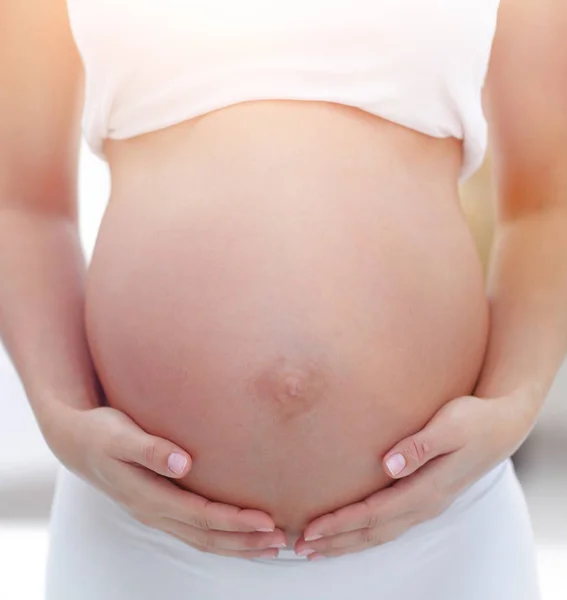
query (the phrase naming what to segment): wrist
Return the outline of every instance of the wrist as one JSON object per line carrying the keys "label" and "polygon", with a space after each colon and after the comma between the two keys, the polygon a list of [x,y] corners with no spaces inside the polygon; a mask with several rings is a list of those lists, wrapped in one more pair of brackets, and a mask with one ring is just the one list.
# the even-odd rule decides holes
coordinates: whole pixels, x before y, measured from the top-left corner
{"label": "wrist", "polygon": [[61,445],[66,445],[69,438],[81,437],[77,424],[79,417],[86,412],[99,407],[100,403],[96,402],[91,396],[82,396],[61,393],[56,397],[49,394],[44,395],[39,401],[34,403],[34,411],[36,419],[42,434],[50,448],[57,457],[61,458],[60,454]]}
{"label": "wrist", "polygon": [[518,389],[512,396],[513,401],[517,404],[519,415],[523,420],[526,431],[526,438],[529,433],[535,424],[543,406],[548,390],[545,390],[535,381]]}
{"label": "wrist", "polygon": [[537,387],[529,386],[523,386],[506,395],[498,397],[486,398],[486,401],[492,403],[500,409],[498,418],[495,420],[498,424],[496,433],[501,440],[507,455],[513,454],[522,444],[531,432],[536,422],[542,406],[541,395]]}
{"label": "wrist", "polygon": [[519,382],[504,381],[499,378],[493,377],[481,377],[476,386],[473,395],[480,398],[486,399],[509,398],[514,398],[520,408],[529,416],[531,414],[533,419],[539,414],[549,390],[549,386],[544,385],[538,380],[534,378]]}

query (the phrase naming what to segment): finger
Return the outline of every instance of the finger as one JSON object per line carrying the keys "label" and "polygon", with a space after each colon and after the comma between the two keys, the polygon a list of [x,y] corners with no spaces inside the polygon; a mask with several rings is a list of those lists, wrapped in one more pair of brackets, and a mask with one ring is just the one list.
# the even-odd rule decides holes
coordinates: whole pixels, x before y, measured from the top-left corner
{"label": "finger", "polygon": [[398,503],[399,493],[393,486],[382,490],[360,502],[345,507],[317,518],[308,525],[304,533],[304,539],[309,542],[323,537],[332,536],[367,528],[375,528],[382,524],[386,523],[392,513],[401,516],[407,512],[403,504]]}
{"label": "finger", "polygon": [[169,520],[163,520],[163,530],[194,547],[207,552],[217,554],[221,551],[239,552],[246,551],[260,551],[268,549],[281,549],[286,547],[286,538],[282,530],[277,529],[271,533],[251,533],[208,531],[198,529],[177,521]]}
{"label": "finger", "polygon": [[447,409],[441,409],[428,423],[424,428],[415,434],[408,437],[396,444],[383,458],[383,466],[387,474],[394,478],[401,478],[410,475],[433,459],[461,448],[464,442],[456,425],[455,420],[450,417],[451,411],[449,406]]}
{"label": "finger", "polygon": [[409,518],[402,518],[397,521],[390,523],[385,527],[380,527],[371,529],[367,528],[323,538],[315,541],[307,542],[303,539],[300,539],[296,542],[294,550],[300,556],[310,556],[314,554],[320,554],[326,556],[338,556],[342,554],[350,553],[362,549],[377,546],[395,539],[413,525],[413,520]]}
{"label": "finger", "polygon": [[394,485],[379,491],[361,502],[353,504],[318,518],[308,525],[304,533],[304,540],[309,541],[367,528],[386,528],[392,522],[407,518],[416,523],[420,520],[419,515],[433,515],[444,502],[449,498],[449,494],[444,492],[445,488],[453,490],[451,482],[455,480],[454,473],[460,462],[450,460],[455,455],[451,454],[433,461],[411,477],[397,481]]}
{"label": "finger", "polygon": [[[199,551],[209,553],[213,553],[220,556],[245,559],[263,558],[274,559],[278,557],[279,551],[278,549],[248,550],[234,551],[218,549],[217,551],[213,552],[205,547],[198,547],[192,544],[188,544],[192,547]],[[175,533],[169,534],[184,543],[187,543],[185,539],[176,535]]]}
{"label": "finger", "polygon": [[181,478],[187,474],[191,466],[191,456],[178,446],[167,440],[148,434],[132,422],[127,422],[122,418],[120,424],[111,434],[110,451],[112,456],[125,462],[134,463],[144,467],[160,475],[172,478]]}
{"label": "finger", "polygon": [[[374,547],[396,539],[411,528],[423,522],[436,517],[444,511],[455,497],[439,484],[445,474],[451,471],[447,460],[440,464],[438,459],[425,467],[414,476],[400,481],[390,488],[397,491],[397,496],[394,500],[390,512],[384,507],[381,514],[367,517],[367,522],[377,521],[377,527],[357,530],[326,537],[313,541],[297,540],[296,550],[308,552],[308,560],[336,557]],[[405,507],[404,511],[396,511],[395,506],[396,502]]]}
{"label": "finger", "polygon": [[357,546],[349,549],[345,549],[330,551],[326,554],[318,553],[312,553],[307,557],[309,561],[316,561],[321,559],[334,558],[342,556],[348,554],[360,552],[367,549],[372,546]]}
{"label": "finger", "polygon": [[148,471],[138,469],[133,471],[131,478],[128,482],[121,478],[116,485],[124,489],[128,485],[130,497],[138,499],[139,511],[175,520],[202,530],[213,530],[233,532],[248,532],[252,531],[265,532],[273,532],[275,528],[275,523],[269,515],[261,511],[252,509],[245,509],[216,502],[212,502],[191,492],[178,488],[175,484]]}

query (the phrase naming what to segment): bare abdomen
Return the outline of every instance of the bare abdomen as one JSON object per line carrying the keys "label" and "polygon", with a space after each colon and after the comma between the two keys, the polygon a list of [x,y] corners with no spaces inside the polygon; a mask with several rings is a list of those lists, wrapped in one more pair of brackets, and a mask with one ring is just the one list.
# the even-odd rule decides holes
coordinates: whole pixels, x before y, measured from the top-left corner
{"label": "bare abdomen", "polygon": [[[182,485],[211,499],[270,512],[280,527],[299,532],[311,518],[364,497],[389,483],[379,464],[383,453],[396,441],[420,428],[441,405],[453,397],[471,392],[479,371],[486,343],[487,317],[480,269],[471,238],[456,201],[445,192],[417,196],[401,175],[398,183],[386,183],[379,167],[371,172],[365,162],[350,164],[348,173],[335,169],[336,157],[319,157],[310,167],[301,157],[266,175],[274,155],[256,156],[253,162],[240,154],[204,170],[197,160],[189,161],[173,187],[163,192],[131,193],[120,188],[106,213],[90,271],[87,292],[87,327],[93,357],[110,404],[130,414],[146,431],[171,439],[191,453],[194,467]],[[152,177],[160,179],[159,163]]]}

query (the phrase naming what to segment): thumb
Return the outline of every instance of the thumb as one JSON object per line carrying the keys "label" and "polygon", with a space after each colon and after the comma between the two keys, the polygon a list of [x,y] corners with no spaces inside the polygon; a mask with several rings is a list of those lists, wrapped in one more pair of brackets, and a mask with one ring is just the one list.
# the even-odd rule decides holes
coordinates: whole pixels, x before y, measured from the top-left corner
{"label": "thumb", "polygon": [[187,474],[191,467],[191,457],[184,451],[170,442],[153,436],[147,436],[147,438],[143,443],[139,464],[161,475],[172,478],[181,478]]}
{"label": "thumb", "polygon": [[444,418],[444,412],[440,410],[426,425],[423,429],[396,444],[383,458],[383,465],[386,473],[393,478],[400,478],[410,475],[434,458],[457,450],[460,446],[455,434],[450,425]]}
{"label": "thumb", "polygon": [[129,419],[127,425],[123,419],[119,434],[112,436],[112,453],[114,457],[125,462],[138,464],[160,475],[172,478],[180,478],[187,474],[191,467],[191,459],[190,455],[174,443],[159,437],[148,434]]}

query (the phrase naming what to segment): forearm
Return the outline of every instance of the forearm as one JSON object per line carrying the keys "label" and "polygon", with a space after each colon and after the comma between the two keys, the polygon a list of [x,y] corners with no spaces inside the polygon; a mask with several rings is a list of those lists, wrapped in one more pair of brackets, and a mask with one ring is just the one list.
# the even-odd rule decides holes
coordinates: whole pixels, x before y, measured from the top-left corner
{"label": "forearm", "polygon": [[486,357],[475,392],[478,397],[496,398],[524,390],[527,403],[523,405],[528,419],[535,419],[567,351],[567,210],[559,207],[536,213],[499,225],[496,230],[488,281],[491,325]]}
{"label": "forearm", "polygon": [[77,409],[87,409],[98,405],[97,384],[84,330],[84,288],[86,267],[76,225],[71,219],[61,216],[44,216],[35,211],[6,208],[0,211],[0,332],[5,346],[21,378],[33,409],[41,426],[43,414],[57,403],[65,403]]}

